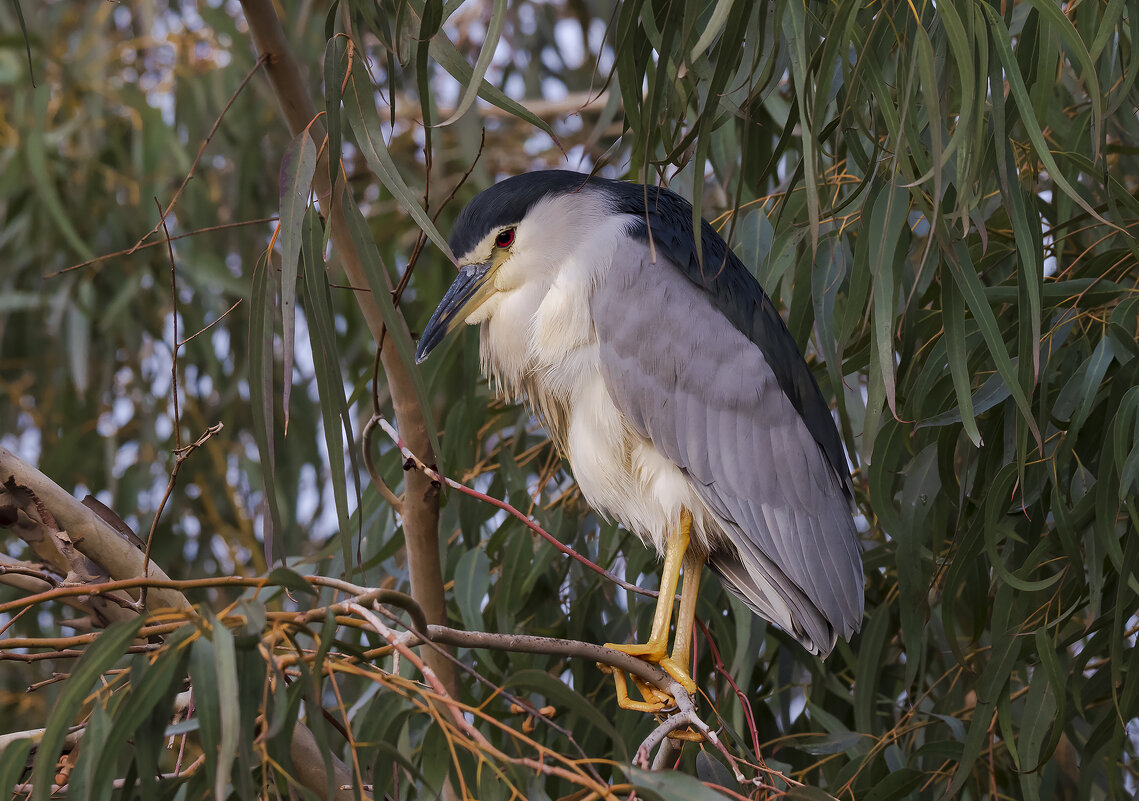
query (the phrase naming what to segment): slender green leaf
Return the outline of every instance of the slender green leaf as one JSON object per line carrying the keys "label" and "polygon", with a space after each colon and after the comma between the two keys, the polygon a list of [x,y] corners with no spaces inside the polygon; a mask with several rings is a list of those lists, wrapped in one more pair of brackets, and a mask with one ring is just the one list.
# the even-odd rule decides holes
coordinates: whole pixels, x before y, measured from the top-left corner
{"label": "slender green leaf", "polygon": [[375,90],[362,60],[356,59],[349,72],[348,83],[343,96],[344,107],[358,145],[369,166],[400,205],[412,218],[419,227],[451,262],[455,261],[448,244],[422,206],[405,182],[384,141],[375,102]]}
{"label": "slender green leaf", "polygon": [[279,293],[282,323],[283,376],[282,381],[284,426],[287,433],[289,418],[289,400],[293,383],[293,376],[296,287],[301,240],[301,228],[316,167],[316,148],[307,129],[295,136],[283,155],[280,172],[280,211],[279,222],[282,262]]}
{"label": "slender green leaf", "polygon": [[507,6],[506,0],[494,0],[491,12],[491,17],[481,49],[462,96],[452,115],[438,125],[441,127],[449,125],[463,116],[473,104],[480,91],[505,26]]}
{"label": "slender green leaf", "polygon": [[145,621],[145,615],[134,619],[114,624],[105,630],[86,650],[76,665],[48,714],[44,733],[37,746],[37,754],[31,778],[34,790],[31,796],[32,801],[46,801],[49,797],[58,759],[69,727],[75,719],[93,684],[121,658]]}
{"label": "slender green leaf", "polygon": [[401,359],[408,367],[427,429],[429,440],[435,453],[441,452],[426,389],[421,373],[414,365],[414,349],[402,318],[393,305],[390,293],[390,289],[380,256],[365,220],[351,195],[345,194],[343,202],[344,215],[354,244],[363,264],[370,288],[386,325],[388,340],[396,347]]}
{"label": "slender green leaf", "polygon": [[464,625],[470,630],[480,630],[483,624],[481,606],[490,586],[490,561],[481,547],[475,547],[462,556],[456,568],[456,597]]}
{"label": "slender green leaf", "polygon": [[199,704],[216,704],[220,734],[217,743],[217,764],[213,788],[215,801],[224,801],[228,798],[233,766],[237,754],[239,739],[242,735],[239,713],[240,709],[236,656],[233,635],[220,621],[215,620],[212,627],[213,657],[216,680],[216,697],[200,698]]}
{"label": "slender green leaf", "polygon": [[1021,122],[1035,149],[1036,154],[1047,169],[1055,185],[1088,214],[1106,226],[1113,225],[1101,216],[1072,186],[1063,175],[1054,159],[1040,127],[1033,114],[1030,100],[1012,50],[1010,36],[996,10],[982,4],[981,9],[988,18],[992,42],[1004,67],[1004,73],[1011,93],[1021,111]]}
{"label": "slender green leaf", "polygon": [[653,792],[663,801],[722,801],[726,796],[708,787],[693,777],[673,771],[646,771],[633,767],[628,767],[627,771],[630,778],[639,789]]}

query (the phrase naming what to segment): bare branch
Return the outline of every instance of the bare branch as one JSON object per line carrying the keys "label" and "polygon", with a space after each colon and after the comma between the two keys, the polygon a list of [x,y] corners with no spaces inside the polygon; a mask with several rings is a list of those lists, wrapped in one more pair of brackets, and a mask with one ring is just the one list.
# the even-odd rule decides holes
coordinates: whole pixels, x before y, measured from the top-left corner
{"label": "bare branch", "polygon": [[[4,448],[0,448],[0,505],[11,505],[20,510],[31,519],[39,519],[37,508],[27,497],[14,497],[7,487],[12,485],[21,488],[51,513],[60,533],[67,537],[77,550],[101,566],[112,579],[133,579],[143,574],[144,554],[94,512],[39,471]],[[187,608],[189,604],[181,593],[162,588],[149,599],[148,608]],[[151,573],[156,579],[169,581],[169,577],[160,569],[152,566]]]}
{"label": "bare branch", "polygon": [[[221,422],[207,428],[199,438],[186,447],[179,446],[174,450],[175,464],[171,471],[167,487],[156,511],[147,537],[144,555],[143,576],[149,576],[150,556],[158,523],[167,502],[174,489],[179,471],[183,463],[191,454],[222,429]],[[141,605],[145,605],[148,588],[144,586],[140,600]],[[177,384],[176,379],[174,384],[175,408],[177,408]],[[177,430],[177,421],[174,426]]]}

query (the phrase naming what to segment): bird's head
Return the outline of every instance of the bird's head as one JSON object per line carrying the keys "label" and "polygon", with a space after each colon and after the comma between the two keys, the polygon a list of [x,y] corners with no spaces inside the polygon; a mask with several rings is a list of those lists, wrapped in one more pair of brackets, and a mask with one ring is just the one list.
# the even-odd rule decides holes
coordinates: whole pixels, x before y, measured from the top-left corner
{"label": "bird's head", "polygon": [[478,194],[459,214],[449,243],[458,260],[459,272],[430,319],[419,340],[415,360],[421,363],[446,336],[463,323],[476,324],[492,315],[497,296],[517,290],[549,286],[590,235],[612,211],[600,187],[609,183],[570,171],[538,171],[507,178]]}

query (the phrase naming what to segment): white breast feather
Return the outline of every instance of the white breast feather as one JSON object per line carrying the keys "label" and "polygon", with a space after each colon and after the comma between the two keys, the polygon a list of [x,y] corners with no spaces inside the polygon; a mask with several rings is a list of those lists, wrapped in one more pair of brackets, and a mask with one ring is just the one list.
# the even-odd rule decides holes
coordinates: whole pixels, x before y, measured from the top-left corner
{"label": "white breast feather", "polygon": [[[680,469],[634,431],[612,401],[602,377],[597,337],[590,314],[590,295],[606,272],[631,220],[612,213],[597,194],[585,191],[573,196],[560,195],[538,203],[517,230],[517,242],[525,257],[512,256],[501,269],[500,289],[468,323],[482,323],[480,350],[483,366],[498,392],[514,401],[524,396],[549,426],[566,428],[551,433],[566,457],[587,502],[601,513],[612,517],[663,553],[667,531],[678,523],[682,506],[693,514],[693,544],[707,552],[709,537],[719,535],[719,527]],[[540,242],[540,250],[523,247],[527,242]],[[564,232],[560,240],[550,234]]]}

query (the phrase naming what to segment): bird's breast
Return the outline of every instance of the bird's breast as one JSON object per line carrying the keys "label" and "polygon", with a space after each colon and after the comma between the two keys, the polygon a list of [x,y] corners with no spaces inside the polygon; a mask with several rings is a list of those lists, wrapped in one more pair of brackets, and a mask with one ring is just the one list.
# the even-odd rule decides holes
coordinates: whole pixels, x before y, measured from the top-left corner
{"label": "bird's breast", "polygon": [[[482,323],[481,352],[484,368],[499,393],[510,400],[525,399],[546,427],[562,456],[568,461],[586,502],[604,516],[616,520],[663,553],[667,531],[678,523],[682,506],[692,512],[697,523],[696,542],[701,545],[706,510],[682,470],[660,452],[633,425],[615,403],[605,383],[596,330],[589,315],[589,282],[557,281],[540,298],[507,292],[497,298],[494,313]],[[519,330],[518,320],[527,320],[524,330]]]}

